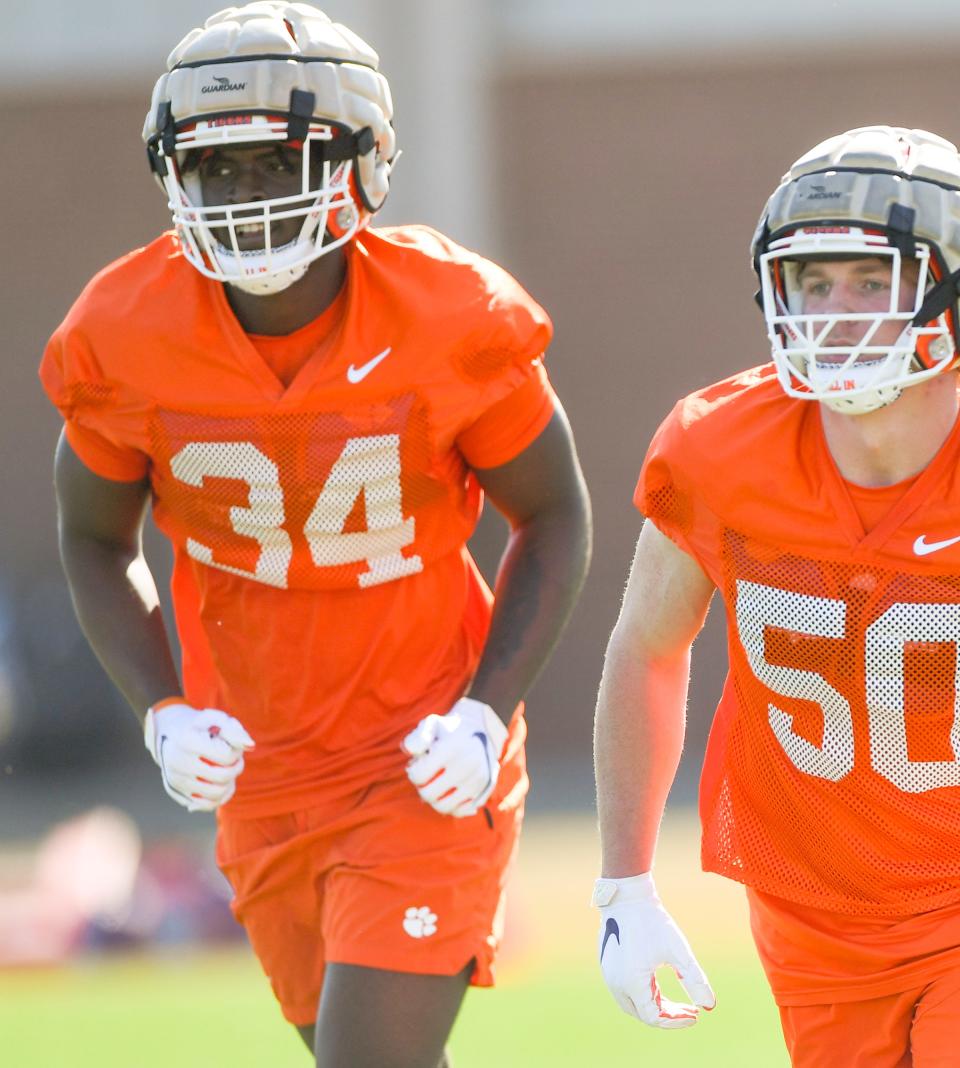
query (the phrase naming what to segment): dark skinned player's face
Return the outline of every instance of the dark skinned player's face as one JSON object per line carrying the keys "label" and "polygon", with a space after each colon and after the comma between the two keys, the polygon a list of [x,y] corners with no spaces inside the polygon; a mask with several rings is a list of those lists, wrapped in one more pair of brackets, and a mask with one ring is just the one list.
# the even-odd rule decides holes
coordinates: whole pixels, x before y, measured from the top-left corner
{"label": "dark skinned player's face", "polygon": [[[204,153],[196,162],[191,161],[198,177],[205,206],[242,204],[298,195],[302,190],[302,150],[279,142],[261,143],[217,147]],[[304,215],[291,218],[274,220],[271,225],[271,246],[275,249],[295,239],[303,225]],[[247,224],[238,223],[235,227],[238,246],[243,251],[262,249],[265,243],[264,228],[261,222],[252,221]],[[228,249],[232,246],[226,229],[213,227],[213,233],[217,240]],[[316,189],[321,165],[317,163],[311,170],[311,186]]]}

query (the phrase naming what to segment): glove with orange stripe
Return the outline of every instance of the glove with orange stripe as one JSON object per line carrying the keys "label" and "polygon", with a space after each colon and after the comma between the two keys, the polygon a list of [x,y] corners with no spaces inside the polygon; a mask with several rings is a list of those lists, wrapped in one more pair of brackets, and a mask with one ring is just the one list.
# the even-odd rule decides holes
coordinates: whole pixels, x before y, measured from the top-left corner
{"label": "glove with orange stripe", "polygon": [[[617,879],[599,878],[595,885],[592,902],[602,912],[598,945],[601,970],[608,987],[622,1010],[649,1025],[661,1028],[681,1028],[691,1026],[698,1020],[700,1009],[709,1011],[716,1005],[716,999],[705,973],[695,958],[686,939],[659,898],[650,872],[636,876]],[[662,996],[655,973],[663,965],[672,966],[693,1004],[676,1003]]]}
{"label": "glove with orange stripe", "polygon": [[500,769],[499,761],[508,735],[508,728],[489,705],[471,698],[460,698],[446,715],[430,714],[402,741],[403,750],[412,758],[405,771],[422,799],[440,813],[460,818],[476,814],[489,798],[496,784]]}
{"label": "glove with orange stripe", "polygon": [[244,752],[254,746],[254,742],[239,721],[220,710],[193,708],[181,696],[159,702],[148,710],[144,724],[144,744],[161,770],[164,788],[169,796],[190,811],[212,811],[230,799],[235,791],[236,780],[244,768]]}

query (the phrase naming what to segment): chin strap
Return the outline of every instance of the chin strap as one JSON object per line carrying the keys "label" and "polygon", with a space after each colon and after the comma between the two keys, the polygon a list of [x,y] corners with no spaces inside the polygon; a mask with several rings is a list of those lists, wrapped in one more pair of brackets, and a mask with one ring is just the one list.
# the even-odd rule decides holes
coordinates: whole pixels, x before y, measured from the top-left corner
{"label": "chin strap", "polygon": [[955,304],[960,294],[960,268],[935,285],[926,295],[917,313],[912,320],[911,326],[920,326],[930,322],[944,313],[951,305]]}
{"label": "chin strap", "polygon": [[[927,292],[921,305],[910,324],[914,327],[922,326],[940,317],[958,299],[960,276],[960,268],[956,272],[943,279]],[[892,205],[888,217],[888,241],[900,251],[902,257],[911,258],[915,256],[917,243],[914,234],[914,225],[917,211],[913,208],[898,203]]]}

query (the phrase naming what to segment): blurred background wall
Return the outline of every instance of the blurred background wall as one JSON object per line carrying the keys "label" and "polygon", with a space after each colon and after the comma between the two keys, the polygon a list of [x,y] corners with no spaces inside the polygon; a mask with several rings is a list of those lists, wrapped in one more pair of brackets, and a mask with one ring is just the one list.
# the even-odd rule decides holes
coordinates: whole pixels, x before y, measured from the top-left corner
{"label": "blurred background wall", "polygon": [[[583,598],[562,647],[528,701],[534,786],[530,808],[591,804],[590,722],[605,642],[615,619],[640,520],[629,502],[647,440],[679,395],[768,357],[747,251],[759,210],[789,163],[817,141],[846,128],[875,123],[923,127],[960,141],[957,105],[960,5],[944,0],[809,0],[790,6],[739,0],[593,0],[329,0],[324,9],[373,43],[393,88],[402,157],[382,220],[427,222],[502,262],[553,315],[557,334],[547,362],[573,423],[596,511],[596,559]],[[46,339],[95,270],[168,226],[164,199],[148,175],[139,133],[154,81],[174,43],[216,6],[195,0],[129,5],[112,0],[50,1],[42,11],[0,0],[0,93],[2,242],[0,302],[7,346],[0,397],[4,515],[0,564],[0,837],[27,836],[97,800],[128,807],[146,829],[188,818],[165,799],[132,720],[89,653],[73,619],[57,558],[50,469],[59,420],[41,393],[35,370]],[[722,621],[715,610],[697,649],[687,749],[675,794],[689,802],[723,670]],[[487,515],[475,539],[477,555],[489,575],[502,542],[503,525]],[[149,547],[162,582],[168,554],[154,536]]]}

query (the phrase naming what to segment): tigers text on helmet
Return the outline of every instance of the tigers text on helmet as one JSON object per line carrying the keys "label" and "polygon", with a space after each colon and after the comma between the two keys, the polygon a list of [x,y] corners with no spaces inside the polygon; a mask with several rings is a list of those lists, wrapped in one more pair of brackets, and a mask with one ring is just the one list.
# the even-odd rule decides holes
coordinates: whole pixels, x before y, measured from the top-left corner
{"label": "tigers text on helmet", "polygon": [[[839,412],[862,414],[891,403],[906,388],[956,366],[958,346],[958,282],[960,278],[960,157],[954,144],[925,131],[875,125],[852,130],[822,142],[794,163],[766,204],[750,248],[761,286],[759,294],[780,382],[790,396],[821,401]],[[810,313],[801,279],[808,265],[825,260],[875,260],[890,281],[881,298],[883,307],[831,307]]]}
{"label": "tigers text on helmet", "polygon": [[[219,11],[189,33],[168,56],[167,71],[157,82],[143,132],[151,168],[164,189],[185,257],[202,274],[258,295],[278,292],[302,277],[313,260],[352,239],[386,200],[392,164],[397,155],[389,85],[378,68],[378,55],[356,35],[311,5],[264,0]],[[301,181],[296,195],[205,205],[194,163],[209,152],[259,144],[279,144],[296,154]],[[298,220],[300,230],[277,246],[271,241],[271,230],[291,230],[286,220]],[[263,247],[249,248],[249,233],[263,234]]]}

